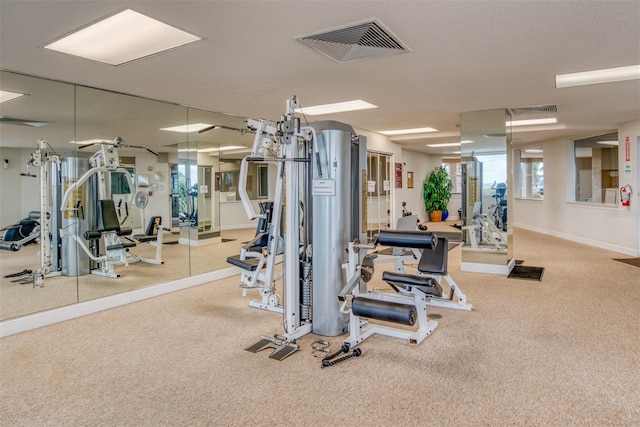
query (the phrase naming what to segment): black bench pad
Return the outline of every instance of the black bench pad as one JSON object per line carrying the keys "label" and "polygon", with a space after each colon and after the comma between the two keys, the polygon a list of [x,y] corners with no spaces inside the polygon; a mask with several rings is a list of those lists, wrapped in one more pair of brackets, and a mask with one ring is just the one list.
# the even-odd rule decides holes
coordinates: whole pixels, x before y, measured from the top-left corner
{"label": "black bench pad", "polygon": [[437,244],[437,237],[436,233],[430,232],[407,230],[381,230],[377,237],[377,244],[388,246],[403,247],[422,249],[433,249],[435,244]]}
{"label": "black bench pad", "polygon": [[425,251],[424,250],[418,265],[418,271],[424,273],[428,273],[442,275],[446,275],[448,267],[447,265],[448,255],[448,238],[439,237],[436,248],[430,251]]}
{"label": "black bench pad", "polygon": [[260,261],[258,258],[248,258],[242,261],[240,255],[236,255],[234,256],[230,256],[227,258],[227,262],[242,269],[249,271],[255,271]]}
{"label": "black bench pad", "polygon": [[407,274],[389,271],[385,271],[383,274],[382,279],[398,292],[399,287],[405,288],[407,290],[411,287],[416,287],[429,296],[438,297],[442,297],[442,289],[437,280],[432,277]]}
{"label": "black bench pad", "polygon": [[157,241],[157,235],[135,234],[137,235],[133,235],[133,238],[140,242],[144,242]]}

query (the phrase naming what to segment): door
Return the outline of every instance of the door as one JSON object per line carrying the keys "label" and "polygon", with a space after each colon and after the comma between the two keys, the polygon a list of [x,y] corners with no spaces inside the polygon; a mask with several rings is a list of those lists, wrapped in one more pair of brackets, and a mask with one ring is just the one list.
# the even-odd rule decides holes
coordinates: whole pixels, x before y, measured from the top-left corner
{"label": "door", "polygon": [[367,152],[367,235],[370,239],[381,230],[391,228],[391,156],[387,154],[372,152]]}

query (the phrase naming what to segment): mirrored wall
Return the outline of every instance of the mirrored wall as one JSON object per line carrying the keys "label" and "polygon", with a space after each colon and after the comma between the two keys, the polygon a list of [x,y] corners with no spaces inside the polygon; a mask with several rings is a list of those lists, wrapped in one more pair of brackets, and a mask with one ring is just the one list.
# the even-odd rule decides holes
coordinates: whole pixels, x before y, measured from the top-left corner
{"label": "mirrored wall", "polygon": [[[5,165],[0,171],[0,225],[11,234],[0,249],[0,320],[6,319],[226,268],[226,256],[238,254],[243,241],[251,239],[255,226],[245,216],[239,203],[225,191],[221,201],[223,179],[247,152],[254,137],[234,130],[242,126],[243,118],[107,91],[1,71],[0,82],[3,97],[23,94],[0,104],[0,157]],[[117,230],[105,230],[112,211]],[[56,216],[55,220],[44,221],[41,212],[47,217]],[[269,196],[268,188],[260,195],[262,199]],[[252,184],[258,186],[257,173]]]}
{"label": "mirrored wall", "polygon": [[462,191],[463,237],[461,270],[500,274],[508,274],[513,265],[512,220],[509,207],[513,205],[513,191],[511,187],[510,158],[507,154],[510,150],[511,142],[510,115],[503,109],[461,113],[461,145]]}

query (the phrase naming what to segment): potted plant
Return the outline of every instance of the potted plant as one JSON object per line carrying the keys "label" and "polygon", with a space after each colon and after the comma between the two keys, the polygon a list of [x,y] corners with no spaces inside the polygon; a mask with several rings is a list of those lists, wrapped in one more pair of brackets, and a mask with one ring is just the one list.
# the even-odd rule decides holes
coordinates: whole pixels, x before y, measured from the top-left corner
{"label": "potted plant", "polygon": [[449,201],[451,197],[452,183],[445,168],[440,166],[433,169],[423,184],[423,197],[426,209],[430,216],[430,221],[442,221],[442,212],[446,210]]}

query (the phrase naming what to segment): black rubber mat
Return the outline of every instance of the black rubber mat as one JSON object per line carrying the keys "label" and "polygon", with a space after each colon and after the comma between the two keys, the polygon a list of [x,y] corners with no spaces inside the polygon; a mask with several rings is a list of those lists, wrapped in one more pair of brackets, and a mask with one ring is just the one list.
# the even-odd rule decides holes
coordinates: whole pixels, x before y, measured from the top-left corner
{"label": "black rubber mat", "polygon": [[512,278],[528,280],[536,280],[541,281],[544,272],[544,268],[540,267],[535,267],[519,265],[515,265],[508,277],[508,278]]}

